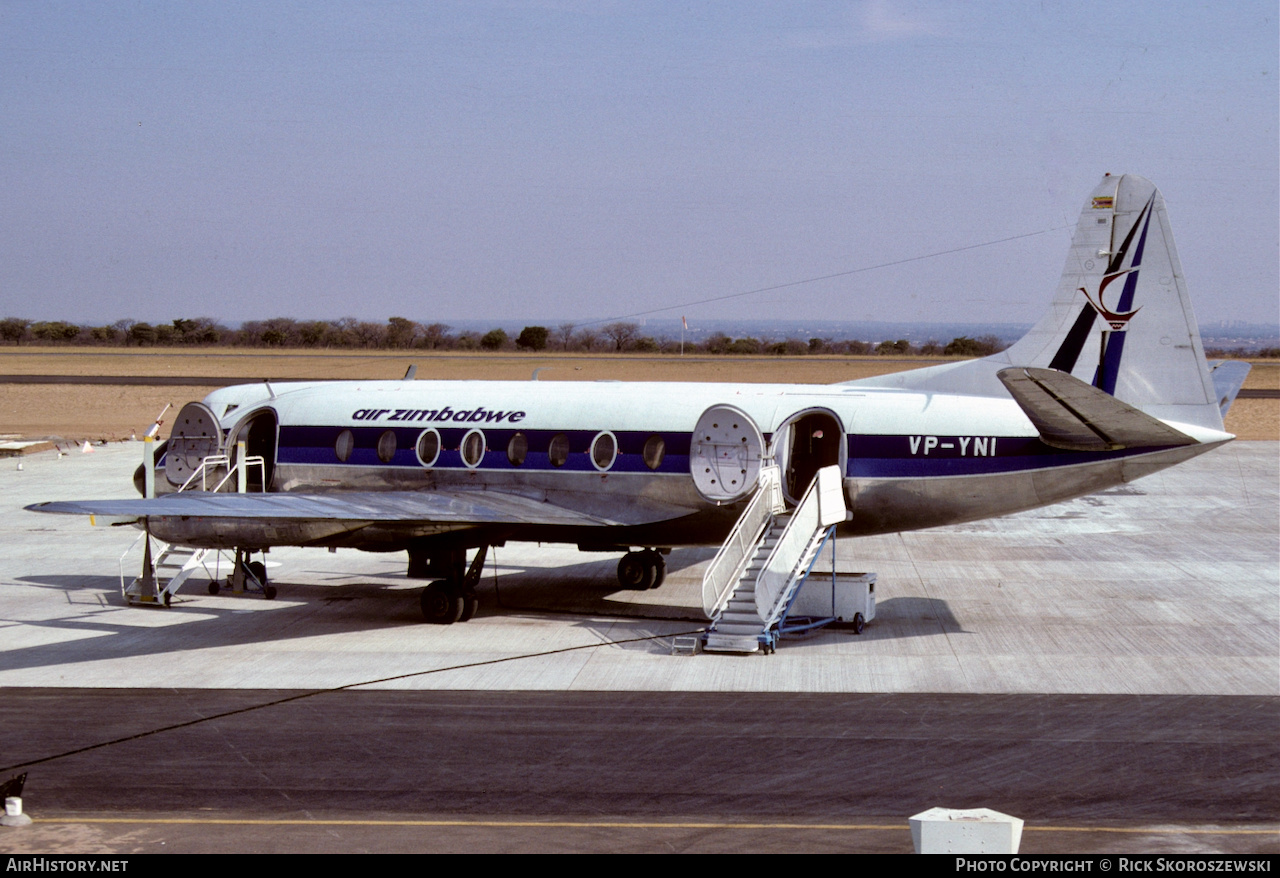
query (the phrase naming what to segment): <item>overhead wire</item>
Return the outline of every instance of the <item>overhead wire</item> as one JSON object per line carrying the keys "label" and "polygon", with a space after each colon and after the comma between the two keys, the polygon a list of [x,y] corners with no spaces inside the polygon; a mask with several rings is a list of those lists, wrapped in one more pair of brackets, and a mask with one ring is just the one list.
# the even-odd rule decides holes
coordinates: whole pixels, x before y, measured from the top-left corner
{"label": "overhead wire", "polygon": [[1060,231],[1074,227],[1076,223],[1067,224],[992,240],[884,262],[813,277],[801,279],[733,293],[726,294],[634,312],[627,314],[587,321],[578,325],[585,326],[627,320],[717,302],[735,299],[873,271],[992,246]]}

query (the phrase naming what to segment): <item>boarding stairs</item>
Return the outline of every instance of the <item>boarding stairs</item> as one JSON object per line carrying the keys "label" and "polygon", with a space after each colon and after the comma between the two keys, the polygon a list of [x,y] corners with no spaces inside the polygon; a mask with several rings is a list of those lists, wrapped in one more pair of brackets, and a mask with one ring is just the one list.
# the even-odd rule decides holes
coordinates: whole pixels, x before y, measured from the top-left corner
{"label": "boarding stairs", "polygon": [[[704,611],[714,620],[704,636],[705,651],[752,653],[762,649],[767,653],[775,650],[780,635],[787,632],[786,614],[827,541],[833,538],[836,525],[845,520],[847,514],[839,466],[822,468],[795,509],[788,513],[783,502],[779,467],[762,468],[758,490],[703,577]],[[831,620],[817,620],[798,627],[812,627]]]}
{"label": "boarding stairs", "polygon": [[[124,571],[125,559],[135,549],[137,542],[148,538],[144,532],[121,557],[121,577],[122,593],[127,603],[161,603],[166,606],[170,605],[172,598],[187,579],[201,571],[212,581],[218,581],[218,572],[208,570],[207,563],[220,561],[219,553],[215,550],[168,544],[152,538],[151,545],[159,551],[150,567],[150,577],[146,572],[126,585]],[[145,551],[149,554],[151,550],[149,546]]]}
{"label": "boarding stairs", "polygon": [[[216,550],[169,544],[151,537],[145,529],[120,558],[120,574],[122,595],[128,604],[162,604],[167,607],[182,585],[192,576],[202,570],[212,583],[218,583],[221,553]],[[256,465],[264,475],[259,484],[265,484],[265,462],[262,456],[246,456],[241,442],[235,463],[229,455],[213,455],[204,458],[199,466],[178,489],[179,492],[193,490],[216,492],[227,490],[247,491],[248,471]],[[135,551],[139,542],[144,542],[143,574],[126,583],[126,558]],[[216,568],[210,572],[208,565],[211,561]],[[154,484],[154,474],[148,478]]]}

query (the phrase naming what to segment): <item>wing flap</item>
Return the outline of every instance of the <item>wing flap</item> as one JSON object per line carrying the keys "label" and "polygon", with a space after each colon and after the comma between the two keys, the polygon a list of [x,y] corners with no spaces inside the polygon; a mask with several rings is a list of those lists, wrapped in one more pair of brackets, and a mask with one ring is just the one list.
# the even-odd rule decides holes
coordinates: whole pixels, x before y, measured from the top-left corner
{"label": "wing flap", "polygon": [[1156,446],[1166,447],[1197,444],[1197,440],[1105,392],[1065,372],[1040,368],[1012,368],[999,371],[998,377],[1040,433],[1042,441],[1051,446],[1070,450],[1099,451]]}

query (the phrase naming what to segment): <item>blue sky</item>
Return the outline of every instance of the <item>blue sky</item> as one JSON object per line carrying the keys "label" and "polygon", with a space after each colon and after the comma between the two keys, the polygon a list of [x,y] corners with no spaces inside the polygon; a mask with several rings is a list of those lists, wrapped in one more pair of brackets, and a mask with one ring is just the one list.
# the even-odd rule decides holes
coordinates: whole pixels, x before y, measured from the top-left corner
{"label": "blue sky", "polygon": [[[1141,173],[1162,188],[1200,320],[1280,320],[1280,167],[1277,10],[1276,2],[890,2],[743,3],[551,2],[278,3],[0,2],[0,316],[103,322],[209,316],[230,323],[260,317],[593,320],[653,311],[702,323],[741,318],[1034,321],[1046,306],[1061,271],[1073,221],[1102,173]],[[727,301],[690,306],[685,303],[1031,233],[1016,241]]]}

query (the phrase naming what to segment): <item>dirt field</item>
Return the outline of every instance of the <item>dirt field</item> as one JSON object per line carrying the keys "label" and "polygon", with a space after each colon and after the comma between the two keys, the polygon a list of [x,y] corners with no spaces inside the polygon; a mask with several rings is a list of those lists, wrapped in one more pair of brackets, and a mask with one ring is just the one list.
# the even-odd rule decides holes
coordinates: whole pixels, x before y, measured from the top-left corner
{"label": "dirt field", "polygon": [[[167,403],[173,403],[169,418],[188,400],[198,399],[222,384],[262,380],[400,378],[411,363],[418,365],[417,379],[528,380],[538,368],[540,380],[696,381],[830,383],[912,369],[947,361],[929,358],[831,357],[659,357],[639,355],[456,354],[255,352],[225,351],[88,351],[72,349],[11,348],[0,352],[0,375],[213,377],[222,380],[209,386],[146,386],[0,383],[0,434],[73,440],[127,439],[135,431],[139,436]],[[1243,399],[1236,402],[1227,419],[1227,429],[1243,439],[1280,439],[1280,399]],[[1280,390],[1280,362],[1256,362],[1244,388]]]}

